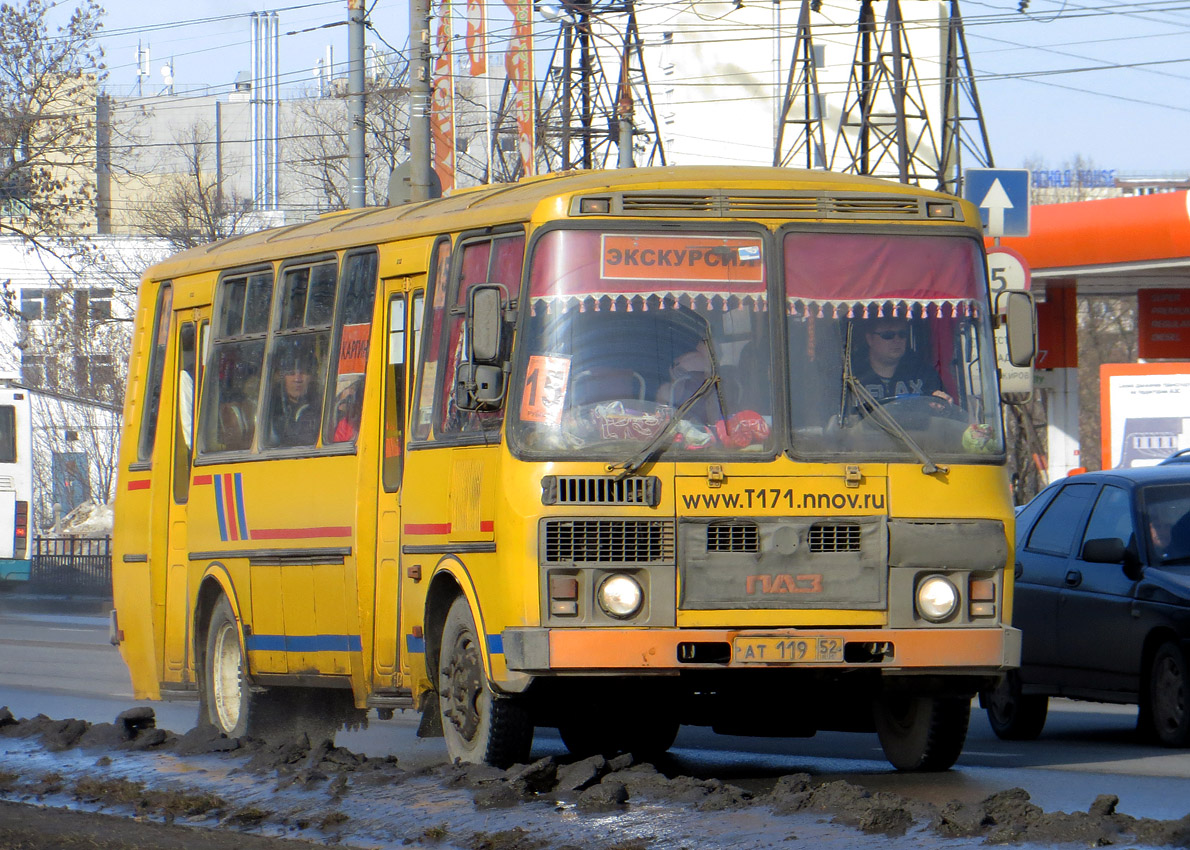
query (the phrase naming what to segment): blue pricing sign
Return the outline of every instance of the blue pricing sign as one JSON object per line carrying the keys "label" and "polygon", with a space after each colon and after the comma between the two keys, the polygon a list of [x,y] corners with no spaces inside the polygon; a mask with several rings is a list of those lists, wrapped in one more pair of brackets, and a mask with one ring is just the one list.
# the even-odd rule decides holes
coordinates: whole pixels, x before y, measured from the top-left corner
{"label": "blue pricing sign", "polygon": [[968,169],[965,175],[963,197],[979,207],[987,236],[1027,236],[1029,232],[1029,198],[1030,172],[1026,169]]}

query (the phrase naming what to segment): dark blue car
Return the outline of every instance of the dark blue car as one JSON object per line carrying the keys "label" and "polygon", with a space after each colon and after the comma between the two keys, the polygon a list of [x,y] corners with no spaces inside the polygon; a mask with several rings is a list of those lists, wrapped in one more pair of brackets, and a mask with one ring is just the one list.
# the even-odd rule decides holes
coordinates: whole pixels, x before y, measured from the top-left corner
{"label": "dark blue car", "polygon": [[1138,705],[1140,730],[1169,747],[1190,745],[1190,464],[1175,464],[1080,474],[1051,484],[1021,510],[1016,517],[1016,576],[1013,624],[1022,631],[1022,667],[1006,676],[997,690],[980,695],[994,730],[1002,739],[1031,739],[1041,734],[1050,696]]}

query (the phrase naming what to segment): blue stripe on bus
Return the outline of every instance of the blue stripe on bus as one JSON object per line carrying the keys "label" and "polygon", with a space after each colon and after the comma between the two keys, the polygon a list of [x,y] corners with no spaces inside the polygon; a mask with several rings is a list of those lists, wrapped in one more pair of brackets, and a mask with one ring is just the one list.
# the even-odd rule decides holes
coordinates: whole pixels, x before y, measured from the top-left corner
{"label": "blue stripe on bus", "polygon": [[223,543],[228,541],[228,535],[226,522],[224,512],[222,480],[222,474],[216,474],[214,477],[214,490],[216,505],[216,511],[219,527],[220,539]]}
{"label": "blue stripe on bus", "polygon": [[319,652],[323,651],[362,652],[362,641],[360,635],[321,635],[299,636],[273,635],[251,634],[246,641],[248,651],[297,652]]}
{"label": "blue stripe on bus", "polygon": [[[426,649],[424,638],[419,638],[412,635],[406,635],[406,651],[411,654],[424,654]],[[503,654],[503,650],[502,635],[498,634],[486,635],[486,643],[489,654]]]}
{"label": "blue stripe on bus", "polygon": [[234,473],[234,484],[236,499],[236,505],[239,524],[242,540],[249,540],[249,533],[246,521],[242,483],[242,473]]}

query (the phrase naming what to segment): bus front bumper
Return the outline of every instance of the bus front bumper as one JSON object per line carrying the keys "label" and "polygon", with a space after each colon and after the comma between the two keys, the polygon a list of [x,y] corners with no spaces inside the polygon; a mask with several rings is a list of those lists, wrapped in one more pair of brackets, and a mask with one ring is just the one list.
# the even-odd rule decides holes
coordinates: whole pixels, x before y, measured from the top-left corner
{"label": "bus front bumper", "polygon": [[1021,632],[1011,627],[973,628],[938,627],[914,629],[706,629],[508,628],[501,635],[507,669],[532,674],[555,673],[633,673],[689,669],[758,668],[814,669],[837,668],[876,668],[893,671],[969,674],[995,673],[1020,666]]}

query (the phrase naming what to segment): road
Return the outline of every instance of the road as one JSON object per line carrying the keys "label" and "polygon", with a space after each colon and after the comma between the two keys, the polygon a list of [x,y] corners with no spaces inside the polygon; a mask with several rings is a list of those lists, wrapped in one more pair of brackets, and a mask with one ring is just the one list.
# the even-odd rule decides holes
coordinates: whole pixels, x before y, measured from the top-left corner
{"label": "road", "polygon": [[[1136,708],[1053,701],[1043,737],[1034,742],[1004,743],[993,735],[982,711],[974,710],[966,748],[954,771],[932,776],[895,773],[884,759],[874,734],[822,733],[811,739],[764,739],[721,736],[699,728],[684,727],[673,750],[676,763],[684,772],[745,785],[761,785],[777,776],[804,771],[823,778],[843,778],[875,790],[885,790],[939,804],[952,799],[975,801],[1004,788],[1023,787],[1047,810],[1084,811],[1099,793],[1119,795],[1119,811],[1139,817],[1177,819],[1190,812],[1190,751],[1175,751],[1139,744],[1135,737]],[[117,651],[108,642],[106,617],[97,613],[62,613],[0,597],[0,703],[21,718],[43,713],[54,718],[76,717],[93,722],[111,721],[120,712],[138,703],[133,700],[128,674]],[[337,743],[370,756],[396,755],[406,769],[442,763],[447,759],[441,739],[416,739],[417,716],[409,711],[384,722],[374,718],[367,730],[341,733]],[[193,727],[195,703],[155,703],[159,726],[181,732]],[[553,730],[539,730],[534,745],[534,756],[566,753]]]}

